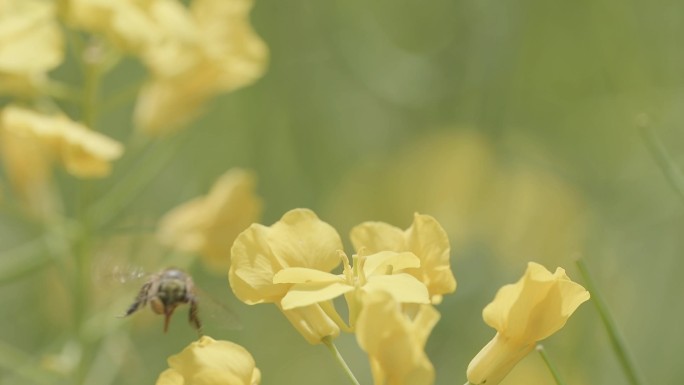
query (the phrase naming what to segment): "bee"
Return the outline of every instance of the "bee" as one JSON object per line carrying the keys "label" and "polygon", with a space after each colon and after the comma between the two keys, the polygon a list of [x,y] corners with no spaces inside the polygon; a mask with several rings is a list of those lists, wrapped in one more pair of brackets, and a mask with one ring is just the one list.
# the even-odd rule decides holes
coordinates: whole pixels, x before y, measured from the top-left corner
{"label": "bee", "polygon": [[153,312],[157,314],[163,314],[165,318],[163,332],[167,332],[170,319],[178,306],[182,304],[189,304],[189,321],[193,328],[202,336],[202,324],[199,318],[198,298],[195,291],[195,286],[192,277],[182,270],[175,268],[169,268],[151,276],[142,287],[133,302],[122,317],[127,317],[134,313],[148,303]]}

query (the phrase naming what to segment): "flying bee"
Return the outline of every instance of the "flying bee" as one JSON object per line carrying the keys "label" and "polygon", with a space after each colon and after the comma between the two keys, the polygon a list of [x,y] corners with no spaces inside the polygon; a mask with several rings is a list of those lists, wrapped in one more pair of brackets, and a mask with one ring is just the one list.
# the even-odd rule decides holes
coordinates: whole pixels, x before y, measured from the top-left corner
{"label": "flying bee", "polygon": [[182,304],[189,304],[189,321],[193,328],[197,330],[198,334],[202,336],[202,324],[198,315],[198,298],[195,292],[195,288],[193,280],[189,274],[177,268],[168,268],[156,274],[153,274],[145,283],[140,290],[134,301],[122,317],[129,316],[148,303],[153,312],[157,314],[163,314],[165,317],[163,332],[167,332],[170,319],[177,307]]}

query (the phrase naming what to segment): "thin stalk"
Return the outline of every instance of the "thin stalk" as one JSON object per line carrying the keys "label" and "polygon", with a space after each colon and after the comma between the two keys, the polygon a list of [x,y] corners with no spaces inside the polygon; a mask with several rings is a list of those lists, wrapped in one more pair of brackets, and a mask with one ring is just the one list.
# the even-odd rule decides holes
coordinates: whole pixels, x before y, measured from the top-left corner
{"label": "thin stalk", "polygon": [[585,263],[582,259],[578,259],[576,263],[582,275],[588,290],[591,294],[591,299],[601,319],[608,334],[609,339],[614,352],[617,357],[624,372],[631,385],[643,385],[644,383],[638,374],[635,366],[627,350],[625,342],[619,332],[616,324],[609,312],[606,304],[589,273],[588,269]]}
{"label": "thin stalk", "polygon": [[326,345],[333,356],[337,362],[342,368],[345,372],[347,376],[350,380],[352,384],[356,385],[360,385],[358,381],[344,359],[335,345],[331,337],[327,337],[323,338],[322,342]]}
{"label": "thin stalk", "polygon": [[89,44],[81,54],[83,63],[84,73],[84,83],[83,87],[81,119],[86,126],[93,130],[96,130],[100,86],[101,80],[101,55],[100,48],[95,44]]}
{"label": "thin stalk", "polygon": [[121,177],[126,183],[119,183],[112,188],[101,198],[90,207],[91,217],[95,219],[94,227],[100,230],[108,230],[115,223],[117,219],[129,209],[134,201],[149,186],[150,182],[164,170],[168,165],[172,157],[176,155],[178,149],[184,144],[183,140],[184,136],[180,134],[165,146],[158,146],[152,150],[150,155],[141,159],[136,167],[132,165],[128,171]]}
{"label": "thin stalk", "polygon": [[30,241],[22,245],[10,250],[2,250],[3,259],[0,263],[0,286],[4,285],[29,275],[45,267],[51,262],[50,257],[46,250],[45,240],[42,237],[35,240]]}
{"label": "thin stalk", "polygon": [[645,143],[652,156],[660,168],[669,184],[682,201],[684,201],[684,175],[681,170],[681,169],[672,159],[668,151],[644,117],[644,119],[639,128]]}
{"label": "thin stalk", "polygon": [[542,344],[537,344],[536,348],[552,375],[557,385],[567,385],[562,379],[559,372],[555,366],[551,361]]}

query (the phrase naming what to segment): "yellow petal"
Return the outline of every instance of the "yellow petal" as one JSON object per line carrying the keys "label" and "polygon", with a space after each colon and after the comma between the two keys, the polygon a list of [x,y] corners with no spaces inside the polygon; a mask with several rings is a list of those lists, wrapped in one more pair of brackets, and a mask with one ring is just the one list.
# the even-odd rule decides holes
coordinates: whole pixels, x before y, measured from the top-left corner
{"label": "yellow petal", "polygon": [[276,223],[270,227],[254,224],[237,237],[231,250],[232,260],[229,275],[231,287],[238,298],[247,303],[279,302],[291,285],[272,282],[276,273],[285,268],[292,267],[304,267],[329,272],[341,263],[337,251],[343,248],[341,240],[334,228],[319,219],[312,211],[305,209],[296,209],[288,212]]}
{"label": "yellow petal", "polygon": [[202,255],[202,261],[213,271],[226,274],[230,264],[230,249],[237,235],[251,224],[259,219],[262,209],[261,199],[254,193],[256,178],[251,171],[235,168],[225,173],[215,182],[207,196],[193,199],[173,209],[160,220],[157,237],[161,243],[183,252],[196,253]]}
{"label": "yellow petal", "polygon": [[308,306],[300,307],[289,310],[281,310],[285,316],[303,337],[311,344],[320,344],[323,338],[328,337],[336,338],[340,332],[339,326],[328,316],[318,304]]}
{"label": "yellow petal", "polygon": [[[252,381],[255,376],[260,377],[253,358],[249,352],[241,346],[229,341],[218,341],[204,335],[199,341],[192,343],[179,354],[169,357],[168,361],[170,368],[179,374],[187,384],[200,385],[221,385],[225,384],[244,385],[252,385]],[[174,381],[178,376],[167,374]]]}
{"label": "yellow petal", "polygon": [[456,282],[450,267],[450,247],[447,234],[441,226],[433,217],[416,213],[412,224],[407,230],[403,231],[393,226],[379,222],[367,222],[353,228],[351,232],[352,242],[356,250],[366,249],[370,253],[375,253],[385,250],[389,250],[397,252],[411,252],[419,258],[421,264],[412,269],[407,269],[406,272],[412,274],[426,285],[435,304],[440,301],[441,295],[454,292],[456,288]]}
{"label": "yellow petal", "polygon": [[213,94],[207,87],[197,85],[195,78],[188,77],[175,79],[152,79],[143,86],[139,92],[135,107],[133,118],[135,125],[147,134],[159,136],[174,132],[188,124],[203,112],[203,105],[210,99]]}
{"label": "yellow petal", "polygon": [[420,259],[412,253],[407,252],[382,251],[371,255],[366,256],[363,265],[364,274],[368,276],[380,274],[387,274],[388,270],[390,273],[399,272],[409,268],[416,268],[420,266]]}
{"label": "yellow petal", "polygon": [[430,298],[427,289],[424,284],[419,281],[414,277],[408,274],[401,273],[392,275],[377,275],[369,278],[367,283],[361,289],[367,293],[381,291],[390,294],[395,302],[402,303],[419,303],[426,304],[430,303]]}
{"label": "yellow petal", "polygon": [[368,353],[375,385],[431,385],[434,380],[434,371],[433,367],[423,350],[425,339],[439,315],[435,310],[426,312],[420,323],[413,323],[401,310],[399,304],[395,302],[389,294],[382,292],[374,292],[368,294],[358,318],[356,329],[357,341],[364,351]]}
{"label": "yellow petal", "polygon": [[156,382],[156,385],[184,385],[185,381],[184,382],[183,376],[173,369],[169,368],[160,374]]}
{"label": "yellow petal", "polygon": [[32,92],[45,81],[47,72],[56,67],[63,61],[63,39],[60,28],[55,15],[55,6],[50,2],[30,0],[5,1],[0,12],[0,81],[0,93],[5,92],[22,94]]}
{"label": "yellow petal", "polygon": [[450,246],[448,237],[446,232],[434,217],[427,215],[423,215],[416,213],[414,216],[414,222],[406,231],[407,244],[409,245],[409,250],[419,257],[421,261],[420,268],[413,274],[427,285],[431,295],[440,295],[454,292],[456,289],[456,281],[451,270],[450,261]]}
{"label": "yellow petal", "polygon": [[495,298],[483,311],[483,317],[486,323],[496,329],[508,338],[530,343],[546,338],[564,326],[567,320],[580,304],[589,299],[589,293],[580,285],[570,280],[562,269],[557,269],[554,275],[538,264],[529,262],[527,272],[517,283],[505,286],[500,289]]}
{"label": "yellow petal", "polygon": [[350,235],[350,239],[356,251],[366,248],[369,253],[375,253],[386,250],[399,252],[408,250],[403,230],[388,224],[381,222],[365,222],[352,228]]}
{"label": "yellow petal", "polygon": [[290,268],[286,268],[276,273],[273,280],[273,283],[289,283],[293,284],[298,283],[307,283],[309,282],[324,283],[343,282],[344,280],[340,276],[322,271],[313,269],[298,267],[292,267]]}
{"label": "yellow petal", "polygon": [[191,10],[199,29],[205,54],[212,59],[219,69],[214,86],[225,92],[250,84],[260,77],[265,72],[268,56],[268,48],[261,38],[254,31],[250,23],[250,13],[254,3],[254,0],[197,0],[192,3]]}
{"label": "yellow petal", "polygon": [[[24,132],[16,131],[17,123],[11,116],[15,108],[11,106],[5,108],[2,112],[0,124],[0,153],[6,174],[18,196],[23,200],[27,207],[31,208],[34,214],[50,213],[52,197],[50,186],[51,182],[51,168],[54,158],[54,154],[50,147],[43,141],[35,140],[34,136]],[[32,154],[30,157],[25,154]],[[43,212],[43,208],[48,209]]]}
{"label": "yellow petal", "polygon": [[335,229],[328,224],[320,220],[311,210],[303,209],[295,209],[286,213],[281,220],[272,226],[268,241],[274,256],[284,267],[307,267],[323,271],[330,271],[339,265],[340,261],[337,251],[343,248],[341,240]]}
{"label": "yellow petal", "polygon": [[312,282],[306,283],[296,284],[290,288],[288,292],[283,298],[281,302],[282,308],[285,310],[311,305],[333,299],[339,296],[354,290],[354,287],[343,282]]}
{"label": "yellow petal", "polygon": [[65,118],[61,118],[58,122],[61,124],[63,132],[62,139],[61,157],[67,171],[73,175],[85,178],[89,178],[104,177],[110,174],[112,161],[118,159],[123,153],[123,147],[120,143],[98,133],[90,130]]}
{"label": "yellow petal", "polygon": [[63,116],[52,116],[13,106],[8,106],[3,110],[1,126],[9,134],[19,136],[35,142],[40,145],[45,157],[50,158],[60,158],[68,172],[75,176],[86,178],[103,177],[109,174],[111,167],[110,163],[122,155],[123,149],[121,144],[99,133],[91,131],[86,127]]}

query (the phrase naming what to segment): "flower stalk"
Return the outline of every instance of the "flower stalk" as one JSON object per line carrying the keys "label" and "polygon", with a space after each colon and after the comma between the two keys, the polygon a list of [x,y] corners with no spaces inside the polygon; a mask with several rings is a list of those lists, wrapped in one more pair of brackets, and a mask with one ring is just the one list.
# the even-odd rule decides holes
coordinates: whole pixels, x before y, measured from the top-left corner
{"label": "flower stalk", "polygon": [[542,344],[537,344],[536,349],[539,353],[553,377],[557,385],[567,385],[562,379],[559,372],[556,367],[550,359],[544,348]]}
{"label": "flower stalk", "polygon": [[333,341],[331,337],[324,337],[322,341],[325,346],[326,346],[342,369],[343,369],[352,384],[356,385],[360,385],[360,384],[349,367],[337,348]]}
{"label": "flower stalk", "polygon": [[626,347],[624,340],[619,332],[616,324],[609,312],[601,294],[598,290],[591,276],[585,263],[582,259],[578,259],[576,263],[582,275],[588,290],[592,296],[592,301],[603,323],[608,335],[613,350],[628,380],[631,385],[643,385],[644,383],[641,379],[631,358]]}

